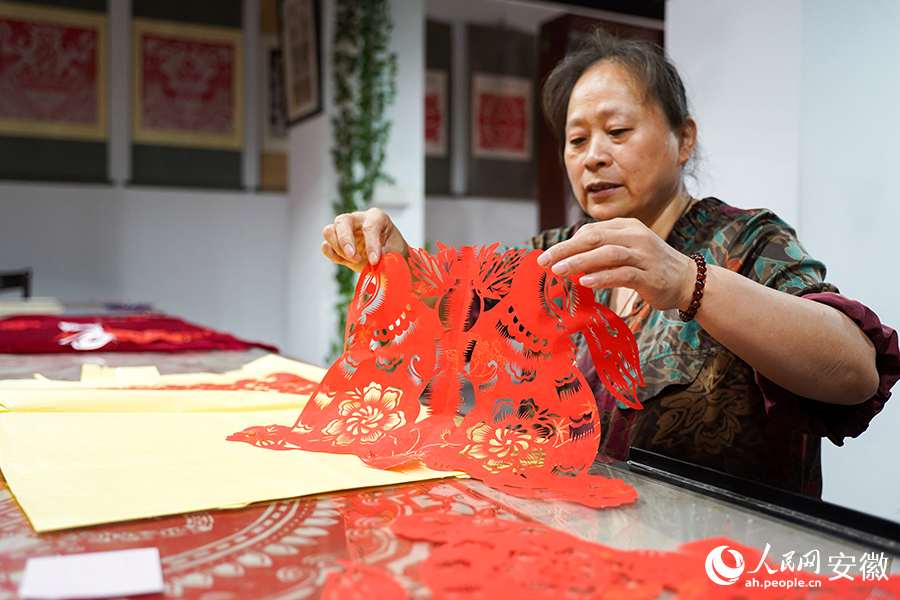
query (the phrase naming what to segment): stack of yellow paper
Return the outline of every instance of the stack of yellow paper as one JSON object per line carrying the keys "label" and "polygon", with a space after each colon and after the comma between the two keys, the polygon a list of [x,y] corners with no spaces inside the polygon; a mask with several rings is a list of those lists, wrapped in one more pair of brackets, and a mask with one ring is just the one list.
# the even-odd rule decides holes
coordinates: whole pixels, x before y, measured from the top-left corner
{"label": "stack of yellow paper", "polygon": [[255,425],[292,425],[309,397],[268,391],[174,390],[130,390],[128,386],[185,386],[201,383],[228,383],[285,371],[318,382],[325,370],[271,355],[224,375],[205,374],[162,376],[152,368],[86,369],[80,382],[63,382],[44,379],[0,381],[0,466],[10,488],[37,532],[218,508],[236,507],[262,501],[367,487],[392,485],[455,475],[421,468],[407,471],[382,471],[367,467],[355,456],[295,451],[272,451],[224,439],[229,435]]}

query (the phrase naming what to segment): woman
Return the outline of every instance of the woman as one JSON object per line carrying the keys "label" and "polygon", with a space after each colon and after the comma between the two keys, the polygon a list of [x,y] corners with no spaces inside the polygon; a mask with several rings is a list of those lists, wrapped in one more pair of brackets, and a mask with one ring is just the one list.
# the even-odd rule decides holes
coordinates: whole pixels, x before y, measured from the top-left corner
{"label": "woman", "polygon": [[[624,461],[632,445],[815,496],[821,494],[820,437],[826,435],[840,446],[843,436],[860,434],[887,399],[900,371],[895,334],[862,305],[837,295],[835,287],[823,282],[825,267],[807,255],[789,227],[767,210],[738,211],[715,199],[695,200],[686,191],[682,171],[695,150],[697,126],[688,112],[683,85],[673,65],[648,44],[597,33],[552,72],[543,91],[543,111],[560,138],[563,160],[575,196],[590,219],[566,228],[541,233],[529,245],[546,250],[538,262],[558,275],[577,275],[581,284],[597,290],[599,300],[621,314],[636,335],[646,387],[638,391],[645,409],[638,412],[616,402],[601,386],[587,359],[582,369],[595,391],[601,426],[600,454]],[[358,271],[368,262],[376,263],[382,252],[409,252],[405,241],[384,212],[376,209],[337,217],[324,231],[323,254]]]}

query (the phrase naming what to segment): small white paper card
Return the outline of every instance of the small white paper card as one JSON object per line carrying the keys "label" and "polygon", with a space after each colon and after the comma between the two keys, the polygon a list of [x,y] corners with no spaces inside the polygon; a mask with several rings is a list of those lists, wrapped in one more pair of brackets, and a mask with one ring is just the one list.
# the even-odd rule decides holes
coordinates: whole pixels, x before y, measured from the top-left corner
{"label": "small white paper card", "polygon": [[164,585],[158,548],[139,548],[124,550],[29,558],[18,593],[23,600],[52,600],[118,597],[162,592]]}

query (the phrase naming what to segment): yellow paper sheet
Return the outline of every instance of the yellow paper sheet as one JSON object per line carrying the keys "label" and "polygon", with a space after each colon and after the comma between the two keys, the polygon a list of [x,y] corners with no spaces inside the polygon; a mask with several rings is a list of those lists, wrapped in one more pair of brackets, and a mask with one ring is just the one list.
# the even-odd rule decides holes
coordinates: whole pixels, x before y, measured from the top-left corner
{"label": "yellow paper sheet", "polygon": [[[253,425],[292,424],[299,413],[299,406],[260,409],[256,403],[261,396],[276,402],[285,397],[296,403],[301,397],[278,393],[237,391],[232,392],[186,391],[197,399],[164,411],[172,402],[172,391],[140,391],[142,397],[133,401],[136,391],[111,389],[93,390],[96,402],[92,404],[90,388],[0,390],[10,407],[0,414],[0,466],[10,488],[35,529],[39,532],[172,514],[238,506],[261,501],[367,487],[386,486],[456,475],[422,468],[401,473],[367,468],[356,456],[296,451],[271,451],[224,439],[229,435]],[[138,405],[154,407],[152,413],[121,409]],[[218,409],[213,408],[216,396],[226,396]],[[48,393],[54,403],[52,411],[46,409]]]}
{"label": "yellow paper sheet", "polygon": [[296,451],[271,451],[236,442],[225,442],[225,436],[252,425],[294,422],[296,410],[225,413],[7,413],[0,415],[0,463],[9,486],[37,532],[247,504],[254,502],[374,486],[383,486],[443,477],[450,474],[421,469],[401,473],[376,470],[363,465],[356,456]]}

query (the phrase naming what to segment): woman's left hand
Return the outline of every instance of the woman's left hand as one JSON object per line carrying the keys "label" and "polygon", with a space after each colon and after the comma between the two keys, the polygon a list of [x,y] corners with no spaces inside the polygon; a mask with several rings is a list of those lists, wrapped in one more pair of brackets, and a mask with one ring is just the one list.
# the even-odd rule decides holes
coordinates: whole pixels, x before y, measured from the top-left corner
{"label": "woman's left hand", "polygon": [[538,264],[561,276],[581,275],[578,282],[586,287],[598,289],[623,287],[635,290],[650,306],[659,310],[679,309],[686,310],[690,304],[696,279],[696,267],[694,261],[675,250],[639,220],[630,218],[616,218],[606,221],[588,224],[580,228],[572,238],[552,246],[539,257]]}

